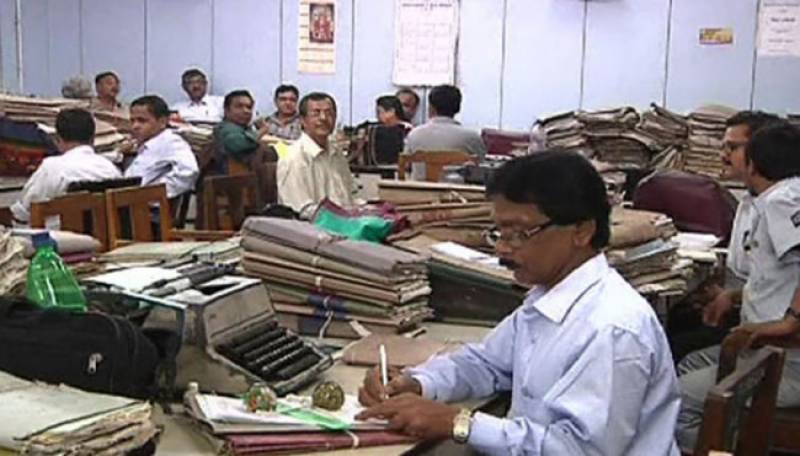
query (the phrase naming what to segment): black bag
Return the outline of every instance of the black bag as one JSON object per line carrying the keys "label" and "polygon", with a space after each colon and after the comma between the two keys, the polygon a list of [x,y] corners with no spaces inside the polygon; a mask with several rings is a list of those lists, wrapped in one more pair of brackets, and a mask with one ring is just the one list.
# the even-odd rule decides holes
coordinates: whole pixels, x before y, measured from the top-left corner
{"label": "black bag", "polygon": [[16,376],[52,383],[62,383],[89,391],[107,393],[142,399],[154,397],[158,392],[158,371],[160,364],[159,353],[153,342],[146,337],[142,330],[126,319],[95,312],[74,313],[53,309],[42,310],[23,298],[0,297],[0,369]]}

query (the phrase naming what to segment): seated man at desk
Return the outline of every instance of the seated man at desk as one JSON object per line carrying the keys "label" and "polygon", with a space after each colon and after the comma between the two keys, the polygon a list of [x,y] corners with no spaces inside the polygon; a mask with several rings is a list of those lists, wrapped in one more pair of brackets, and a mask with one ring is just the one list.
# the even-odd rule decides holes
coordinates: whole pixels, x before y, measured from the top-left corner
{"label": "seated man at desk", "polygon": [[221,121],[223,117],[223,97],[211,95],[207,93],[208,85],[207,75],[198,68],[192,68],[185,71],[181,76],[182,86],[188,97],[188,100],[178,102],[173,106],[173,110],[177,112],[181,119],[188,122],[216,123]]}
{"label": "seated man at desk", "polygon": [[220,171],[228,173],[226,159],[231,158],[251,169],[251,163],[258,155],[264,155],[256,151],[264,150],[266,146],[262,146],[258,139],[267,132],[267,126],[263,126],[257,130],[250,125],[252,119],[254,104],[254,100],[251,94],[245,90],[235,90],[226,95],[224,101],[224,120],[214,129],[214,137],[221,147],[220,151],[224,156],[216,158],[224,163],[219,164]]}
{"label": "seated man at desk", "polygon": [[297,109],[297,105],[299,98],[299,90],[293,85],[282,84],[275,90],[274,101],[276,107],[276,111],[259,122],[259,124],[265,128],[267,134],[286,140],[291,141],[297,140],[300,136],[302,132],[301,120]]}
{"label": "seated man at desk", "polygon": [[137,155],[125,172],[125,177],[142,177],[141,185],[145,186],[165,183],[167,195],[170,199],[183,194],[193,189],[199,172],[196,159],[189,145],[185,140],[168,128],[169,108],[165,101],[158,96],[148,95],[136,99],[131,105],[131,124],[132,132],[137,144]]}
{"label": "seated man at desk", "polygon": [[406,138],[405,153],[412,153],[420,150],[431,151],[464,151],[481,160],[486,154],[486,148],[480,136],[477,132],[462,126],[454,117],[460,110],[462,98],[461,92],[457,87],[450,85],[441,85],[433,88],[428,96],[429,108],[429,120],[424,124],[414,129]]}
{"label": "seated man at desk", "polygon": [[315,206],[326,198],[341,206],[348,207],[354,205],[356,188],[354,180],[349,168],[347,159],[342,152],[330,139],[336,123],[337,110],[335,100],[327,93],[313,92],[303,97],[299,109],[303,127],[303,132],[298,141],[292,145],[286,155],[279,159],[277,169],[278,195],[280,203],[291,207],[302,215],[309,215]]}
{"label": "seated man at desk", "polygon": [[91,100],[90,109],[94,111],[103,111],[121,115],[127,117],[129,113],[128,107],[117,99],[121,89],[121,81],[118,75],[112,71],[104,71],[95,76],[95,85],[96,97]]}
{"label": "seated man at desk", "polygon": [[[439,356],[404,372],[393,372],[385,389],[375,368],[368,372],[358,397],[368,408],[359,418],[381,417],[389,420],[390,427],[423,439],[452,439],[487,454],[576,455],[680,455],[673,436],[681,398],[666,336],[651,306],[608,264],[602,249],[610,242],[609,209],[603,179],[586,159],[572,152],[550,150],[511,161],[499,169],[486,191],[492,201],[497,228],[488,234],[504,264],[513,269],[516,280],[532,286],[520,307],[499,324],[480,344],[469,344],[452,354]],[[500,391],[511,391],[511,407],[505,419],[445,404],[472,398],[486,397]]]}
{"label": "seated man at desk", "polygon": [[70,183],[82,181],[99,181],[120,178],[121,174],[114,164],[104,157],[95,153],[93,146],[96,125],[92,115],[84,109],[66,109],[59,112],[56,119],[56,143],[61,155],[46,158],[25,184],[19,200],[12,205],[10,209],[16,222],[23,224],[29,223],[31,203],[44,202],[65,194]]}
{"label": "seated man at desk", "polygon": [[416,125],[415,121],[420,101],[420,97],[414,90],[409,87],[403,87],[396,91],[395,95],[400,101],[403,107],[404,115],[408,122],[412,122],[412,125]]}

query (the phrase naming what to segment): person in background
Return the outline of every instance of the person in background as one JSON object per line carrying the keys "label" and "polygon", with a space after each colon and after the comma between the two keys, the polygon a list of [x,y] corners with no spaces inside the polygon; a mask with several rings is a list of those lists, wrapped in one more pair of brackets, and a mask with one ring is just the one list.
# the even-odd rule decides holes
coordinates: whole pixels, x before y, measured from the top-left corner
{"label": "person in background", "polygon": [[376,115],[380,124],[391,127],[396,126],[401,126],[407,133],[414,127],[409,122],[401,102],[397,96],[387,95],[379,97],[376,101]]}
{"label": "person in background", "polygon": [[76,76],[69,79],[62,84],[61,92],[63,97],[71,99],[88,100],[92,99],[92,89],[91,82],[82,76]]}
{"label": "person in background", "polygon": [[[679,405],[677,382],[666,336],[652,307],[609,265],[603,251],[610,239],[610,210],[604,182],[590,162],[577,153],[554,149],[513,160],[501,166],[487,188],[497,228],[489,232],[486,240],[495,244],[498,256],[513,270],[516,281],[531,285],[521,306],[497,325],[480,344],[468,344],[454,353],[435,357],[415,368],[391,372],[388,386],[383,388],[376,368],[369,371],[359,392],[359,401],[369,408],[357,418],[386,418],[390,428],[424,440],[451,439],[486,455],[680,455],[673,436]],[[469,399],[487,397],[502,391],[511,391],[511,406],[505,419],[446,404]]]}
{"label": "person in background", "polygon": [[[671,347],[676,363],[691,352],[721,343],[731,327],[736,324],[734,316],[730,311],[735,306],[741,304],[741,287],[746,281],[749,274],[749,261],[747,253],[744,248],[751,232],[753,213],[753,197],[749,194],[745,194],[737,208],[727,252],[726,267],[726,283],[721,286],[715,283],[708,286],[704,291],[708,300],[702,312],[702,322],[695,323],[692,329],[681,331],[674,327],[671,336]],[[753,134],[765,126],[780,121],[779,116],[759,111],[742,111],[727,120],[720,158],[724,166],[721,179],[744,183],[747,170],[745,150]],[[692,319],[696,318],[696,313],[692,312]]]}
{"label": "person in background", "polygon": [[95,88],[96,96],[92,101],[90,105],[90,109],[100,111],[104,111],[127,116],[129,112],[129,107],[117,99],[121,89],[121,81],[118,75],[112,71],[106,71],[100,73],[95,76]]}
{"label": "person in background", "polygon": [[259,128],[266,128],[266,133],[284,140],[293,141],[298,139],[302,132],[302,124],[300,116],[297,109],[297,105],[299,98],[299,90],[293,85],[282,84],[276,89],[274,95],[274,101],[277,111],[256,123]]}
{"label": "person in background", "polygon": [[460,111],[462,99],[461,91],[456,87],[451,85],[440,85],[432,89],[428,97],[429,107],[429,120],[425,124],[415,128],[406,138],[405,153],[412,153],[419,150],[436,151],[454,151],[458,150],[466,152],[478,159],[483,159],[486,153],[486,147],[478,133],[461,125],[454,117]]}
{"label": "person in background", "polygon": [[[225,157],[217,157],[221,161],[226,162],[229,157],[248,167],[257,155],[257,151],[266,147],[259,142],[259,138],[267,132],[269,126],[265,125],[258,129],[250,125],[253,116],[254,100],[251,94],[245,90],[235,90],[226,95],[224,101],[224,120],[214,129],[214,137],[222,146]],[[220,170],[227,173],[227,165],[223,163]],[[273,161],[278,157],[273,157]]]}
{"label": "person in background", "polygon": [[125,171],[125,177],[142,177],[141,186],[153,185],[162,183],[166,185],[167,197],[171,199],[193,190],[199,172],[197,161],[188,143],[173,131],[167,128],[170,114],[168,104],[161,98],[153,94],[137,98],[131,105],[131,129],[137,144],[137,155]]}
{"label": "person in background", "polygon": [[65,194],[70,183],[84,181],[99,181],[120,178],[122,174],[109,160],[95,153],[93,146],[96,125],[91,113],[83,109],[64,109],[59,112],[56,118],[56,143],[61,155],[45,158],[38,168],[25,184],[18,201],[13,204],[10,209],[16,222],[27,225],[30,220],[30,207],[32,203],[44,202]]}
{"label": "person in background", "polygon": [[420,97],[414,90],[408,87],[401,87],[395,94],[402,104],[406,120],[412,123],[412,125],[415,120],[420,102]]}
{"label": "person in background", "polygon": [[182,120],[189,122],[216,123],[221,121],[223,117],[223,101],[222,97],[208,94],[208,79],[204,72],[197,68],[192,68],[185,71],[181,76],[182,87],[188,96],[188,100],[178,102],[173,106],[173,110],[176,111]]}
{"label": "person in background", "polygon": [[355,128],[354,140],[351,144],[351,153],[348,157],[351,163],[362,165],[396,164],[398,155],[403,151],[405,139],[408,133],[413,127],[407,120],[400,100],[395,95],[384,95],[376,99],[376,112],[377,122],[367,121],[360,124]]}
{"label": "person in background", "polygon": [[337,108],[334,99],[326,93],[312,92],[301,99],[299,107],[304,132],[290,148],[287,154],[279,159],[277,169],[278,193],[279,202],[290,207],[305,217],[310,216],[317,204],[326,198],[343,207],[350,207],[354,205],[356,188],[346,156],[329,140],[336,124]]}
{"label": "person in background", "polygon": [[[788,316],[793,319],[792,310],[800,308],[800,130],[784,121],[762,127],[755,132],[745,147],[744,162],[746,169],[743,180],[753,198],[748,236],[743,236],[744,249],[747,259],[747,278],[741,293],[740,317],[743,328],[751,328],[755,325],[779,321]],[[720,345],[713,346],[690,353],[677,366],[682,398],[676,434],[682,449],[690,452],[695,446],[702,421],[704,404],[708,391],[716,382],[716,375],[719,367]],[[776,401],[778,407],[795,407],[800,405],[800,358],[795,350],[787,352]],[[726,305],[719,316],[731,311],[733,306]]]}

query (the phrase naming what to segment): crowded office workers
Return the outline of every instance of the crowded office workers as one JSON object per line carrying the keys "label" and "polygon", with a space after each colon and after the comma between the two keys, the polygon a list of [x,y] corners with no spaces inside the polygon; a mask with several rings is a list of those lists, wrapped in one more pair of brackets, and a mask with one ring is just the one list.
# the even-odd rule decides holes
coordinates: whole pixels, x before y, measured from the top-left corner
{"label": "crowded office workers", "polygon": [[354,205],[356,188],[347,159],[339,148],[330,138],[336,124],[337,112],[336,102],[328,93],[312,92],[302,98],[299,105],[299,110],[302,121],[303,131],[300,137],[289,149],[288,153],[279,159],[277,169],[278,198],[280,203],[288,206],[302,215],[309,215],[315,206],[326,198],[341,206],[349,207]]}
{"label": "crowded office workers", "polygon": [[282,84],[275,91],[273,100],[276,108],[276,111],[262,120],[258,121],[260,127],[264,126],[267,134],[281,139],[293,141],[298,139],[302,132],[302,126],[300,116],[297,107],[299,96],[299,90],[294,85]]}
{"label": "crowded office workers", "polygon": [[[569,455],[586,454],[621,455],[679,455],[673,434],[681,399],[666,336],[651,306],[608,264],[603,250],[610,240],[609,207],[604,182],[593,166],[578,154],[553,149],[511,161],[500,168],[487,188],[497,228],[487,234],[502,259],[513,271],[517,281],[531,286],[521,306],[501,322],[480,344],[470,344],[453,353],[436,357],[403,373],[395,370],[387,387],[383,387],[376,369],[368,372],[358,398],[368,409],[359,417],[388,419],[391,428],[424,439],[453,439],[483,453],[500,455],[517,454]],[[446,403],[488,396],[500,391],[511,391],[511,405],[506,419],[452,406]]]}
{"label": "crowded office workers", "polygon": [[119,76],[113,71],[105,71],[96,75],[95,80],[95,88],[96,96],[91,100],[90,109],[94,111],[103,111],[124,116],[128,116],[128,106],[117,99],[121,89],[121,81]]}
{"label": "crowded office workers", "polygon": [[223,101],[222,97],[208,94],[208,79],[204,72],[196,68],[185,70],[181,77],[181,85],[186,94],[188,99],[175,103],[172,109],[178,113],[181,119],[188,122],[207,123],[213,123],[220,122],[223,117]]}
{"label": "crowded office workers", "polygon": [[[800,131],[785,121],[768,125],[754,132],[752,138],[744,148],[744,182],[753,198],[749,226],[749,234],[742,239],[747,260],[747,277],[741,292],[740,321],[746,326],[779,321],[785,318],[796,318],[797,314],[786,310],[800,308],[800,257],[798,251],[800,242]],[[710,347],[690,353],[678,365],[679,380],[682,394],[681,411],[678,418],[677,435],[681,447],[686,450],[694,448],[703,416],[703,405],[709,389],[715,384],[720,354],[720,345]],[[794,407],[800,405],[800,358],[794,349],[787,354],[777,395],[777,407]],[[727,305],[717,312],[716,319],[734,310],[733,305]]]}
{"label": "crowded office workers", "polygon": [[131,129],[136,143],[136,156],[124,173],[125,177],[142,177],[141,186],[165,184],[168,198],[174,198],[192,190],[199,173],[197,161],[188,143],[168,127],[170,111],[167,104],[161,97],[148,95],[139,98],[132,102],[130,110]]}
{"label": "crowded office workers", "polygon": [[429,118],[426,123],[413,129],[406,139],[405,152],[410,153],[422,150],[427,151],[464,151],[481,160],[486,155],[486,147],[479,134],[474,130],[464,127],[454,118],[461,108],[462,96],[461,92],[457,87],[450,85],[440,85],[431,89],[428,97],[429,109]]}
{"label": "crowded office workers", "polygon": [[60,155],[45,158],[23,187],[20,197],[10,208],[15,221],[20,224],[28,224],[30,220],[30,208],[32,203],[45,202],[67,193],[69,184],[75,182],[108,180],[121,177],[120,171],[106,158],[95,153],[93,142],[95,134],[95,121],[88,111],[81,109],[66,109],[60,111],[56,118],[56,142]]}

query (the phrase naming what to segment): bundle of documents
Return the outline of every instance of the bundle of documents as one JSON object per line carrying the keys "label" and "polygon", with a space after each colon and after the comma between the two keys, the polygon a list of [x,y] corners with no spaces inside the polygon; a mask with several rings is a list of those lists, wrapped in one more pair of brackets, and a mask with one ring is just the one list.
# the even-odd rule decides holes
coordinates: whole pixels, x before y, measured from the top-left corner
{"label": "bundle of documents", "polygon": [[151,420],[151,407],[149,403],[121,397],[86,392],[63,385],[58,386],[29,382],[0,371],[0,414],[5,417],[0,428],[0,446],[23,454],[40,455],[80,454],[113,455],[123,454],[143,446],[157,435],[159,431]]}
{"label": "bundle of documents", "polygon": [[691,277],[693,264],[691,260],[679,258],[677,254],[677,244],[661,239],[656,239],[632,248],[613,250],[608,252],[609,263],[635,288],[643,295],[657,295],[661,296],[682,294],[688,292],[688,281]]}
{"label": "bundle of documents", "polygon": [[141,242],[117,248],[101,255],[99,260],[108,263],[153,263],[195,258],[202,261],[226,262],[236,262],[241,256],[241,251],[239,246],[240,240],[237,236],[226,240],[211,242],[207,241],[161,242]]}
{"label": "bundle of documents", "polygon": [[720,178],[723,168],[723,164],[720,158],[720,154],[722,150],[722,141],[726,127],[726,120],[736,113],[734,109],[722,106],[708,105],[697,109],[688,116],[689,132],[689,148],[684,152],[683,165],[683,170],[716,178]]}
{"label": "bundle of documents", "polygon": [[232,455],[292,454],[343,448],[382,446],[414,442],[413,438],[386,430],[386,423],[381,421],[359,421],[354,418],[362,409],[355,396],[347,395],[340,411],[333,412],[312,407],[308,397],[290,396],[279,401],[277,411],[253,413],[247,410],[242,399],[194,393],[185,397],[187,412],[201,424],[202,428],[212,439],[221,453]]}
{"label": "bundle of documents", "polygon": [[244,223],[242,240],[243,256],[242,265],[247,273],[263,278],[266,282],[280,321],[290,328],[305,334],[324,334],[342,337],[359,337],[368,332],[398,332],[413,328],[421,321],[432,315],[428,304],[428,297],[431,292],[425,258],[387,246],[369,242],[350,240],[325,232],[311,224],[299,221],[262,217],[251,217]]}
{"label": "bundle of documents", "polygon": [[649,211],[637,210],[615,206],[612,210],[610,219],[611,231],[610,248],[625,248],[640,245],[655,239],[668,239],[677,233],[672,219],[663,214]]}
{"label": "bundle of documents", "polygon": [[196,155],[204,152],[210,146],[213,141],[213,128],[209,126],[198,126],[186,123],[172,125],[176,128],[175,132],[188,142],[192,150]]}
{"label": "bundle of documents", "polygon": [[486,248],[483,233],[492,226],[491,204],[486,200],[484,186],[424,182],[381,180],[378,186],[380,199],[394,205],[398,213],[407,217],[412,229],[392,239],[402,239],[421,233],[443,241],[452,241],[475,248]]}
{"label": "bundle of documents", "polygon": [[4,227],[0,226],[0,269],[3,273],[0,276],[0,294],[10,294],[24,288],[29,261],[25,257],[25,245],[23,241],[13,235],[11,230]]}

